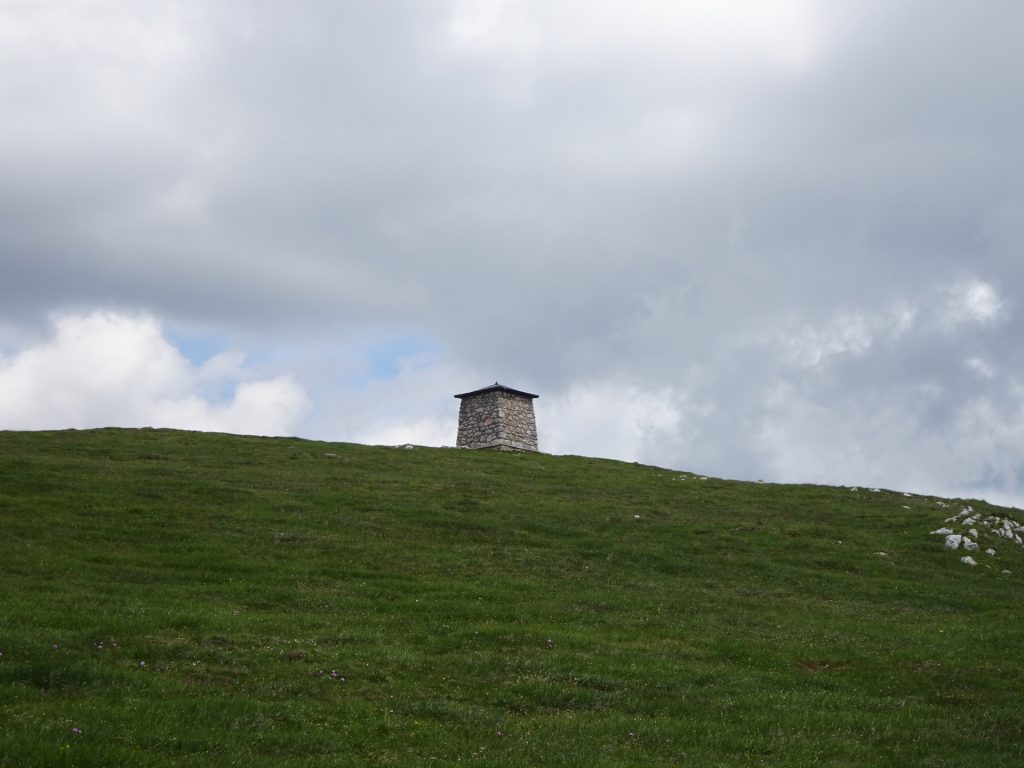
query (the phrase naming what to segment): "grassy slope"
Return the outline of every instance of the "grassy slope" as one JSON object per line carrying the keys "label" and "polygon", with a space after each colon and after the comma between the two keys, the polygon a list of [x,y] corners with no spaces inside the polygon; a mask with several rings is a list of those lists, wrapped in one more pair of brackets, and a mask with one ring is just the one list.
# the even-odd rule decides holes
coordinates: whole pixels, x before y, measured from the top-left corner
{"label": "grassy slope", "polygon": [[649,467],[582,458],[428,449],[408,450],[154,430],[0,434],[0,766],[128,766],[563,765],[1024,766],[1023,551],[994,539],[999,555],[969,569],[930,532],[962,506],[890,492],[727,482]]}

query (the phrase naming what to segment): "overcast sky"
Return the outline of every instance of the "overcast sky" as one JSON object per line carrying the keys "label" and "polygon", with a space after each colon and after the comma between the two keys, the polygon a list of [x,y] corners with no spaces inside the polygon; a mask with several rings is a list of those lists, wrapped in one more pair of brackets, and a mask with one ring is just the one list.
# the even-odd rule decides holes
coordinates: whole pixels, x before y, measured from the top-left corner
{"label": "overcast sky", "polygon": [[231,0],[0,0],[0,429],[152,425],[375,443],[454,444],[458,403],[451,395],[495,382],[535,392],[541,450],[637,461],[731,478],[861,485],[1024,503],[1024,3],[1014,0],[420,0],[241,2]]}

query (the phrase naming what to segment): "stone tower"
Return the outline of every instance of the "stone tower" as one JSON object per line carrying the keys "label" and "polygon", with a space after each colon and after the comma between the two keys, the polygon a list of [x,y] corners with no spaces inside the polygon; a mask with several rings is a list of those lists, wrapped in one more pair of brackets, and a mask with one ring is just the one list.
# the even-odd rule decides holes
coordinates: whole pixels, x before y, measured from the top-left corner
{"label": "stone tower", "polygon": [[537,434],[533,400],[539,396],[506,387],[497,383],[491,386],[454,396],[462,401],[460,405],[457,447],[480,449],[484,448],[511,451],[538,451]]}

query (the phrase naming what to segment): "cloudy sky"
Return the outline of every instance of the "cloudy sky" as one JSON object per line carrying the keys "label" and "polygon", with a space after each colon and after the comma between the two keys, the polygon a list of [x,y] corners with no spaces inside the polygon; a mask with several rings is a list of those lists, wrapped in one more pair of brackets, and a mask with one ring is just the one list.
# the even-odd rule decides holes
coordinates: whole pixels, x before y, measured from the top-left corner
{"label": "cloudy sky", "polygon": [[374,443],[454,444],[458,403],[451,395],[498,381],[542,395],[536,403],[542,450],[626,459],[732,478],[879,486],[1024,504],[1024,48],[1024,4],[1014,0],[306,0],[284,3],[225,0],[0,0],[0,429],[151,425]]}

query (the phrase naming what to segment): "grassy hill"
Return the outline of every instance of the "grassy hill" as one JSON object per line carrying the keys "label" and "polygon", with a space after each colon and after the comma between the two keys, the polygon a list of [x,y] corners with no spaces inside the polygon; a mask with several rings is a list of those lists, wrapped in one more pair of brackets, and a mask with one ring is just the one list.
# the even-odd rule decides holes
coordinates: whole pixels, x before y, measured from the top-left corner
{"label": "grassy hill", "polygon": [[[1024,548],[992,531],[1024,514],[974,501],[950,501],[886,491],[727,482],[652,467],[576,457],[377,447],[152,430],[0,434],[0,766],[613,766],[1024,766]],[[974,568],[930,532],[945,525],[958,533],[980,527]]]}

